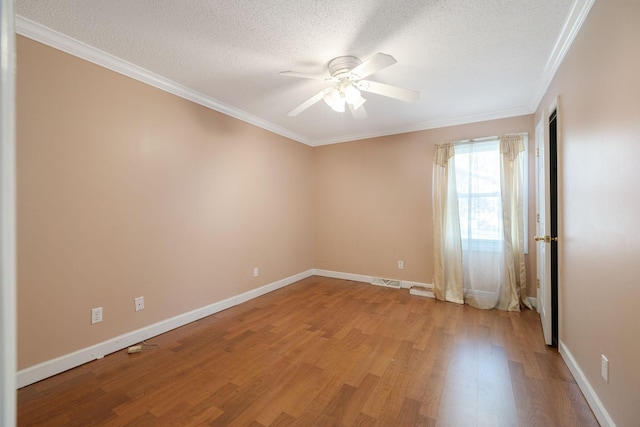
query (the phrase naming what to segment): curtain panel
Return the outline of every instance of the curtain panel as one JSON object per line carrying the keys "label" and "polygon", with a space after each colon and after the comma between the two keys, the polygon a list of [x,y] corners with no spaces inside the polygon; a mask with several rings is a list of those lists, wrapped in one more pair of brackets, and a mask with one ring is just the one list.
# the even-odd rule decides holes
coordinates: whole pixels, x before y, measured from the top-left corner
{"label": "curtain panel", "polygon": [[505,259],[507,263],[508,281],[508,286],[512,293],[508,306],[508,311],[519,311],[520,304],[532,309],[526,294],[526,278],[524,237],[524,166],[526,161],[525,154],[525,139],[523,134],[500,136],[501,170],[501,190],[505,247]]}
{"label": "curtain panel", "polygon": [[436,147],[436,151],[434,157],[432,202],[433,210],[434,250],[434,270],[433,289],[435,297],[440,300],[454,302],[460,304],[464,303],[463,294],[462,263],[462,251],[458,213],[454,156],[455,152],[453,144],[444,144]]}

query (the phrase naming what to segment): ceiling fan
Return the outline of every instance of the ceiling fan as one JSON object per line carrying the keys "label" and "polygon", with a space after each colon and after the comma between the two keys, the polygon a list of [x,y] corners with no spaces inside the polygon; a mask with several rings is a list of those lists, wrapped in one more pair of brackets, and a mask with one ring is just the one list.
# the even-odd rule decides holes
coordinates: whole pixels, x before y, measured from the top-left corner
{"label": "ceiling fan", "polygon": [[329,76],[318,74],[312,74],[289,71],[282,71],[280,75],[320,80],[333,83],[331,87],[322,90],[289,112],[288,116],[292,118],[321,100],[325,101],[334,111],[344,112],[347,105],[355,119],[366,118],[367,114],[363,105],[367,101],[362,96],[360,91],[368,92],[408,102],[418,101],[420,92],[363,79],[368,76],[398,62],[392,56],[382,53],[378,53],[363,62],[355,56],[343,56],[332,59],[328,64]]}

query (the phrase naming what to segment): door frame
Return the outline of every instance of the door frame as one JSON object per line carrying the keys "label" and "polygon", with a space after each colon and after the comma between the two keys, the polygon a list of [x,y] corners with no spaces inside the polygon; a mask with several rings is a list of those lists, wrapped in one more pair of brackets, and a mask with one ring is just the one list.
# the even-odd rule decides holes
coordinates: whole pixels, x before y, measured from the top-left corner
{"label": "door frame", "polygon": [[564,244],[562,237],[564,235],[562,224],[562,202],[563,198],[562,185],[562,124],[563,115],[561,113],[561,100],[559,94],[553,100],[548,109],[548,115],[546,118],[547,122],[555,110],[556,114],[556,207],[556,228],[558,240],[556,244],[557,259],[557,263],[556,267],[557,271],[556,283],[557,289],[557,341],[559,349],[562,335],[562,319],[563,315],[562,306],[562,276],[563,254],[561,250]]}
{"label": "door frame", "polygon": [[14,0],[0,0],[0,45],[3,47],[0,56],[0,222],[0,424],[4,426],[16,426],[16,376],[17,330],[16,307],[16,199],[15,116],[15,76],[16,62]]}
{"label": "door frame", "polygon": [[[556,311],[552,306],[553,300],[549,301],[549,313],[545,316],[552,316],[549,325],[549,342],[545,336],[546,344],[559,346],[562,334],[561,328],[562,313],[561,278],[562,254],[560,250],[562,242],[561,236],[562,232],[561,222],[562,214],[562,181],[561,176],[562,155],[561,144],[562,128],[559,95],[553,99],[549,107],[542,110],[541,116],[535,125],[537,148],[540,127],[543,133],[544,155],[547,159],[544,180],[552,174],[551,155],[550,119],[555,113],[555,158],[556,162],[555,167],[555,202],[550,201],[553,193],[550,187],[549,194],[545,196],[546,202],[545,212],[547,212],[548,222],[545,226],[544,235],[559,238],[555,241],[551,241],[547,248],[549,263],[546,267],[546,275],[549,281],[547,299],[550,299],[554,292],[552,289],[554,282],[556,287],[555,296]],[[536,203],[538,203],[539,186],[538,181],[538,160],[536,156]],[[551,204],[555,204],[555,235],[553,235]],[[538,267],[539,259],[538,242],[536,242],[536,276],[538,280]],[[554,331],[553,325],[554,321],[556,325],[556,336],[552,335]],[[554,278],[551,273],[553,267],[557,271]],[[538,234],[538,223],[536,219],[536,234]],[[536,286],[537,292],[541,292],[541,288]],[[538,306],[538,312],[541,313],[542,307]],[[550,256],[555,252],[556,258]],[[538,206],[535,214],[539,214]],[[549,185],[553,184],[549,178]],[[540,301],[538,296],[537,301],[539,305]]]}

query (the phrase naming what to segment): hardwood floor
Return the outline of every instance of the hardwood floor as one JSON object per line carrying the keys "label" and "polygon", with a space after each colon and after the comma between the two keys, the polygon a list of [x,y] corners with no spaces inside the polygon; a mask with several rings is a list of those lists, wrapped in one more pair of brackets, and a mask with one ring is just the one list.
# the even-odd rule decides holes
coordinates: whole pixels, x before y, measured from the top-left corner
{"label": "hardwood floor", "polygon": [[481,310],[411,295],[405,291],[315,276],[149,340],[158,346],[144,346],[142,352],[130,355],[124,350],[18,390],[18,421],[20,426],[121,426],[125,425],[152,426],[206,425],[221,426],[598,426],[581,392],[556,350],[544,346],[538,314],[528,309],[520,313]]}

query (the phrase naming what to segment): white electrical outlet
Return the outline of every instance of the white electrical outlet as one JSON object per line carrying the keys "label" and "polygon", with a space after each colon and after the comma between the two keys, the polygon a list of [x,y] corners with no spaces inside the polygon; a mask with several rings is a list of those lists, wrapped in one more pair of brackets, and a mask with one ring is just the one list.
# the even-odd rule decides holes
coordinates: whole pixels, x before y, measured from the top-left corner
{"label": "white electrical outlet", "polygon": [[254,267],[253,271],[253,275],[254,277],[258,277],[259,275],[259,269],[258,267]]}
{"label": "white electrical outlet", "polygon": [[98,308],[93,308],[91,311],[91,324],[95,324],[101,322],[102,322],[103,318],[102,307],[96,307]]}
{"label": "white electrical outlet", "polygon": [[604,380],[608,383],[609,369],[609,362],[607,358],[603,353],[601,356],[601,374]]}
{"label": "white electrical outlet", "polygon": [[404,264],[402,260],[398,260],[397,263],[397,268],[401,270],[404,268]]}
{"label": "white electrical outlet", "polygon": [[136,312],[144,309],[144,297],[141,296],[134,299],[135,309]]}

